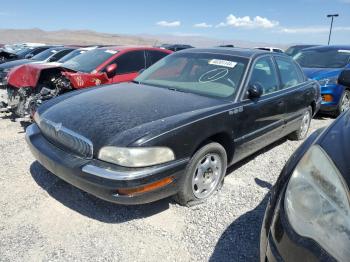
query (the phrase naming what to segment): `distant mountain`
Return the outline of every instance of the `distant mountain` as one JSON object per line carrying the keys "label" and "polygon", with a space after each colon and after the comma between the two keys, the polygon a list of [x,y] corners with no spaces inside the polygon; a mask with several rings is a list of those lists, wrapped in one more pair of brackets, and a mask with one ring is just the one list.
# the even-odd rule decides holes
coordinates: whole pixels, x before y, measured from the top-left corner
{"label": "distant mountain", "polygon": [[0,29],[0,43],[7,43],[30,42],[39,42],[51,44],[66,44],[89,45],[99,44],[114,45],[151,45],[157,40],[151,39],[144,39],[137,36],[102,33],[97,32],[88,30],[68,30],[50,31],[46,31],[39,29]]}
{"label": "distant mountain", "polygon": [[236,46],[243,47],[270,46],[274,46],[284,48],[288,47],[285,45],[281,45],[269,43],[245,41],[239,40],[223,40],[197,35],[176,34],[174,35],[153,35],[149,34],[135,35],[113,34],[107,33],[102,33],[89,30],[70,30],[46,31],[36,28],[32,29],[0,29],[0,43],[36,42],[39,42],[51,44],[94,45],[95,44],[118,45],[159,45],[165,43],[190,44],[196,47],[208,47],[226,44],[232,44]]}

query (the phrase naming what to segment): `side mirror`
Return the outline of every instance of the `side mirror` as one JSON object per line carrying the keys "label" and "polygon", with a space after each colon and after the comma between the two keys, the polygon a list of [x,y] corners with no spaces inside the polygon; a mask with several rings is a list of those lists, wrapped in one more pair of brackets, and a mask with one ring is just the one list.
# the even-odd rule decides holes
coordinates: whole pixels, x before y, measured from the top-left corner
{"label": "side mirror", "polygon": [[106,72],[107,76],[110,78],[114,76],[116,72],[117,68],[117,64],[115,63],[112,64],[108,66],[107,65]]}
{"label": "side mirror", "polygon": [[338,81],[338,83],[344,86],[350,87],[350,69],[347,69],[343,70],[339,76]]}
{"label": "side mirror", "polygon": [[248,98],[251,99],[256,99],[261,97],[263,93],[263,88],[260,83],[257,83],[250,85],[247,91]]}
{"label": "side mirror", "polygon": [[28,54],[24,57],[27,59],[31,59],[34,55],[32,54]]}

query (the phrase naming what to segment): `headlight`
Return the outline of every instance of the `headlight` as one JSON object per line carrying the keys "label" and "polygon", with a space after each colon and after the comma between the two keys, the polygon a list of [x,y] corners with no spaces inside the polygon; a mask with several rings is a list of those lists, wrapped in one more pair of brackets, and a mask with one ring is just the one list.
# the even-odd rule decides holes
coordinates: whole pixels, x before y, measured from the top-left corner
{"label": "headlight", "polygon": [[338,77],[332,77],[330,78],[326,78],[318,80],[318,82],[320,85],[321,86],[325,86],[335,84],[337,84]]}
{"label": "headlight", "polygon": [[318,242],[329,253],[337,259],[341,261],[347,261],[350,256],[350,211],[349,190],[337,168],[329,157],[320,146],[312,146],[300,161],[292,175],[287,187],[284,205],[290,223],[294,229],[299,235],[311,238]]}
{"label": "headlight", "polygon": [[132,148],[114,147],[108,146],[103,148],[99,151],[98,158],[101,160],[112,163],[122,166],[129,167],[143,167],[150,166],[167,162],[175,159],[174,153],[171,149],[164,147],[152,147],[146,148],[140,147],[136,148]]}
{"label": "headlight", "polygon": [[36,124],[39,125],[41,120],[39,115],[37,111],[34,113],[33,119]]}

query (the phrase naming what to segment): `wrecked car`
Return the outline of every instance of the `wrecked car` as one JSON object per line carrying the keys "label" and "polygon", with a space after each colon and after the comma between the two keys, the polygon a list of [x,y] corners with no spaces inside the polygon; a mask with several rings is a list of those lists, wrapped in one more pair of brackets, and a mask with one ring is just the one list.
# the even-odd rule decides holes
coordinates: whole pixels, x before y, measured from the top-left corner
{"label": "wrecked car", "polygon": [[7,86],[8,94],[8,105],[13,112],[18,116],[22,117],[32,113],[42,102],[69,91],[85,88],[98,85],[131,81],[138,75],[139,71],[148,67],[170,53],[171,51],[156,48],[138,47],[102,47],[78,55],[61,64],[27,64],[16,68],[9,73]]}
{"label": "wrecked car", "polygon": [[131,83],[124,83],[72,92],[50,100],[39,107],[34,116],[35,123],[26,129],[26,139],[33,154],[38,161],[51,172],[79,188],[105,200],[123,204],[136,204],[147,203],[171,196],[176,196],[176,200],[182,205],[191,205],[204,201],[221,187],[228,167],[277,140],[286,136],[298,140],[306,138],[312,117],[318,110],[321,100],[319,86],[316,81],[307,79],[298,65],[287,55],[256,50],[232,48],[228,49],[214,48],[210,49],[188,49],[171,54],[144,71]]}
{"label": "wrecked car", "polygon": [[74,50],[74,48],[60,47],[51,47],[47,49],[43,51],[42,51],[31,57],[26,57],[26,58],[13,61],[6,62],[2,64],[0,64],[0,88],[6,88],[7,84],[8,73],[14,68],[21,65],[26,64],[35,63],[39,63],[54,62],[58,60],[69,53],[70,52]]}

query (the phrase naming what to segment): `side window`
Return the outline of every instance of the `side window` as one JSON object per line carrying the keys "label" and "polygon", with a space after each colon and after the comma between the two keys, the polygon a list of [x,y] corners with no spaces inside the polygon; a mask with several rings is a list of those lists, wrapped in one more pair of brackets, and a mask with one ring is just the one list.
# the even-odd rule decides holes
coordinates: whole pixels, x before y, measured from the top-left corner
{"label": "side window", "polygon": [[283,89],[295,86],[303,82],[303,78],[294,62],[284,58],[279,57],[275,57],[276,61],[281,78],[282,89]]}
{"label": "side window", "polygon": [[150,66],[158,61],[168,55],[167,53],[158,51],[151,50],[146,52],[148,52],[148,57],[150,61],[148,61],[148,66]]}
{"label": "side window", "polygon": [[116,61],[118,67],[117,68],[116,74],[124,74],[136,72],[140,71],[140,70],[145,68],[145,56],[144,51],[133,51],[126,53],[117,58]]}
{"label": "side window", "polygon": [[276,71],[275,71],[273,63],[269,56],[258,60],[254,66],[251,77],[250,84],[259,84],[262,86],[263,90],[263,95],[278,91],[278,84]]}

